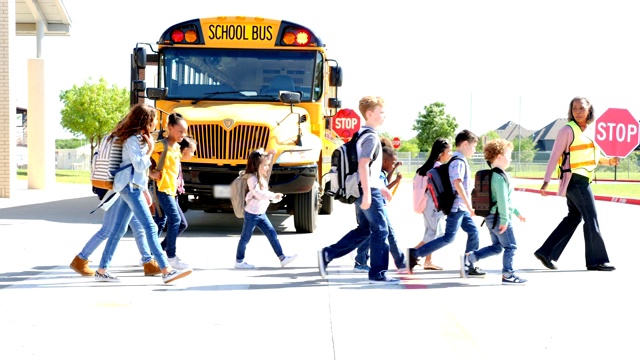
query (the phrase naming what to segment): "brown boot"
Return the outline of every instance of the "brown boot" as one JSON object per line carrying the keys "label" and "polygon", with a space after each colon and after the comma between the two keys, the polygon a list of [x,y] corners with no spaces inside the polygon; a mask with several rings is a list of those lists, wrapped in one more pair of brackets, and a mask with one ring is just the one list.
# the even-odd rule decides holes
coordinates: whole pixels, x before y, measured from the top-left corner
{"label": "brown boot", "polygon": [[143,264],[144,272],[145,276],[152,276],[157,275],[162,273],[155,259],[153,259],[148,262]]}
{"label": "brown boot", "polygon": [[72,269],[82,276],[93,276],[95,272],[88,266],[89,261],[88,260],[84,260],[77,255],[73,260],[69,266]]}

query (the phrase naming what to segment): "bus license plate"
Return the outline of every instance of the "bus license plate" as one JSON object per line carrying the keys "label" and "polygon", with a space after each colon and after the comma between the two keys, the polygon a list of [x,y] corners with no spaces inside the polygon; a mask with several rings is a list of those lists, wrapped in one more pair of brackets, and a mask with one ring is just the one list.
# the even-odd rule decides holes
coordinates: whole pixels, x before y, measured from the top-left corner
{"label": "bus license plate", "polygon": [[214,198],[226,198],[230,199],[231,195],[230,190],[231,186],[229,185],[213,185],[213,192]]}

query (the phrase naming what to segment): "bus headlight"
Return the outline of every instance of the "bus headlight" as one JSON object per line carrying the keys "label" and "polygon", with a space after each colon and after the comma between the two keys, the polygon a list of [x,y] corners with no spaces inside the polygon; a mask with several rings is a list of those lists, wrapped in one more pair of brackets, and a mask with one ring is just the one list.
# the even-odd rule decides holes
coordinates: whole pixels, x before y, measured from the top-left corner
{"label": "bus headlight", "polygon": [[295,149],[293,150],[286,150],[282,152],[276,161],[276,164],[295,163],[304,163],[315,162],[318,157],[316,153],[311,149]]}

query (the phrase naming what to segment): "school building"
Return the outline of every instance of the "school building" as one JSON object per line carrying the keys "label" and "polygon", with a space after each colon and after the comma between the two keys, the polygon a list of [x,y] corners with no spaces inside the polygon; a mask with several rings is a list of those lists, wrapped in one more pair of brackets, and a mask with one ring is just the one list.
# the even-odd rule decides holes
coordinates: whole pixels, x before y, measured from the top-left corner
{"label": "school building", "polygon": [[28,188],[43,189],[55,183],[55,155],[52,151],[55,141],[50,122],[45,120],[45,91],[46,75],[44,69],[45,60],[41,53],[41,42],[45,36],[69,36],[71,22],[62,0],[0,0],[0,128],[5,131],[4,136],[0,136],[0,198],[10,198],[17,182],[16,176],[17,158],[15,127],[17,109],[12,91],[16,82],[25,80],[18,79],[11,70],[12,66],[10,55],[16,36],[36,36],[37,57],[28,60],[27,69],[29,125],[27,129],[29,170],[28,175]]}

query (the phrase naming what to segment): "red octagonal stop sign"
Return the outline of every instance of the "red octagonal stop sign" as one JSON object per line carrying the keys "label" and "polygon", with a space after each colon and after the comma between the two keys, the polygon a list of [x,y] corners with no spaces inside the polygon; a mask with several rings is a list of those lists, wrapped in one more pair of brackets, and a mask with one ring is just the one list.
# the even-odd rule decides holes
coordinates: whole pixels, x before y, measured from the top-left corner
{"label": "red octagonal stop sign", "polygon": [[350,109],[340,109],[336,114],[333,119],[332,124],[332,129],[336,132],[338,136],[342,138],[345,142],[349,140],[355,133],[359,131],[361,125],[360,122],[360,118],[356,112]]}
{"label": "red octagonal stop sign", "polygon": [[609,108],[597,119],[595,124],[596,128],[595,140],[598,145],[607,156],[614,157],[626,157],[637,147],[640,142],[640,127],[638,122],[627,109]]}

